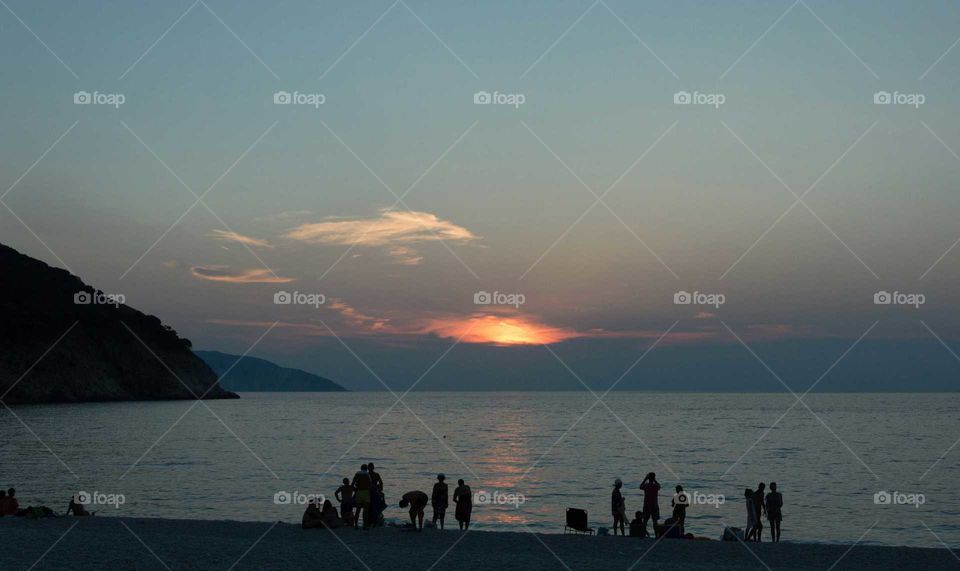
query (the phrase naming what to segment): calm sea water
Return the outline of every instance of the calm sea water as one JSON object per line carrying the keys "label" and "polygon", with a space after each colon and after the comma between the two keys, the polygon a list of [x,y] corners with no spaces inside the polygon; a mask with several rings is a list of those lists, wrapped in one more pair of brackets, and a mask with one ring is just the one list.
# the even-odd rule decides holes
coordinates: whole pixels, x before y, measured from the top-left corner
{"label": "calm sea water", "polygon": [[[410,393],[400,405],[387,393],[243,394],[239,401],[153,402],[28,406],[0,410],[0,487],[15,486],[22,505],[43,503],[62,513],[71,494],[83,490],[104,500],[122,493],[124,504],[93,507],[105,515],[299,522],[303,506],[274,503],[276,492],[332,495],[342,477],[352,476],[362,462],[374,460],[386,483],[389,519],[407,516],[395,505],[402,493],[417,489],[429,492],[437,472],[446,472],[451,488],[463,477],[473,488],[520,504],[478,505],[474,510],[474,528],[562,532],[565,507],[586,508],[593,526],[609,526],[611,482],[618,477],[624,481],[628,514],[640,509],[639,483],[645,473],[654,470],[662,484],[660,513],[669,514],[673,486],[681,481],[687,491],[725,496],[723,505],[693,505],[688,511],[687,530],[716,539],[724,524],[745,525],[744,487],[776,480],[784,497],[783,540],[863,543],[926,546],[960,545],[960,445],[936,463],[960,436],[959,395],[815,394],[806,399],[815,416],[801,404],[783,416],[794,401],[790,395],[616,392],[599,405],[590,393]],[[900,492],[892,504],[875,504],[876,492]]]}

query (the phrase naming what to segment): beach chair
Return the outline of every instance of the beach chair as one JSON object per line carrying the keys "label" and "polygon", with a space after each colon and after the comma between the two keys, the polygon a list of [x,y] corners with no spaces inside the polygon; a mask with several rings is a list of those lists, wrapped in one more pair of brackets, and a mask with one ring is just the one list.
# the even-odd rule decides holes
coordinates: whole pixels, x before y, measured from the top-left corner
{"label": "beach chair", "polygon": [[564,529],[564,533],[571,533],[594,534],[594,529],[588,526],[588,515],[585,510],[573,508],[567,508],[566,513],[566,524]]}

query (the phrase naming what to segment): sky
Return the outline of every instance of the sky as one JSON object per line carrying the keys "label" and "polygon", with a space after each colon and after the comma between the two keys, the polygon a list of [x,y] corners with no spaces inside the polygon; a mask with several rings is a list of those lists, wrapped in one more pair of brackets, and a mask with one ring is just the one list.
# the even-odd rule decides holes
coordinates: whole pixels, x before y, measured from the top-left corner
{"label": "sky", "polygon": [[[956,376],[960,264],[957,175],[960,171],[960,48],[956,48],[960,6],[952,2],[739,2],[735,3],[586,1],[530,2],[388,1],[343,3],[184,1],[141,4],[7,0],[0,12],[0,69],[4,85],[0,110],[0,242],[71,272],[169,324],[200,348],[255,355],[331,377],[351,388],[409,387],[420,382],[441,388],[542,387],[615,384],[644,353],[667,348],[676,360],[736,351],[719,376],[736,379],[744,366],[780,390],[764,363],[780,354],[827,367],[857,344],[895,340],[929,343],[945,360],[932,376]],[[911,351],[892,364],[909,371]],[[879,292],[890,292],[891,304],[874,302]]]}

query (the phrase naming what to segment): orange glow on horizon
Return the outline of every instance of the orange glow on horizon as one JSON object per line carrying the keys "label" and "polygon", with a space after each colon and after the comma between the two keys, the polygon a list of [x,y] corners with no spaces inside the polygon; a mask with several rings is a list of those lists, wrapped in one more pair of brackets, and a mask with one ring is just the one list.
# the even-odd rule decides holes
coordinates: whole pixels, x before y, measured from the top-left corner
{"label": "orange glow on horizon", "polygon": [[477,314],[464,318],[440,318],[432,320],[425,327],[425,333],[431,333],[444,337],[460,339],[466,343],[486,343],[504,346],[549,344],[580,336],[576,331],[542,324],[525,317],[509,317]]}

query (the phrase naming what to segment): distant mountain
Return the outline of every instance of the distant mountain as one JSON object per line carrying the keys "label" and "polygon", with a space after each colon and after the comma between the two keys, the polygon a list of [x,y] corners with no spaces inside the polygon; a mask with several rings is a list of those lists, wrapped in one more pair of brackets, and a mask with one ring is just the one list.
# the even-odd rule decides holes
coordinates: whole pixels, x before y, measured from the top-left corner
{"label": "distant mountain", "polygon": [[121,296],[111,297],[85,284],[77,277],[64,270],[55,268],[0,244],[0,400],[7,404],[28,403],[143,400],[211,398],[238,398],[235,394],[216,386],[217,375],[191,351],[191,344],[159,319],[123,304]]}
{"label": "distant mountain", "polygon": [[265,360],[248,356],[244,357],[213,351],[195,351],[194,353],[206,362],[218,375],[222,375],[229,369],[229,373],[222,381],[222,385],[228,390],[242,392],[333,392],[347,391],[344,387],[328,379],[298,369],[286,368]]}

